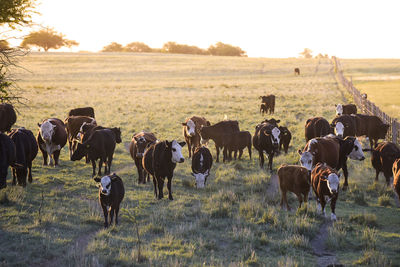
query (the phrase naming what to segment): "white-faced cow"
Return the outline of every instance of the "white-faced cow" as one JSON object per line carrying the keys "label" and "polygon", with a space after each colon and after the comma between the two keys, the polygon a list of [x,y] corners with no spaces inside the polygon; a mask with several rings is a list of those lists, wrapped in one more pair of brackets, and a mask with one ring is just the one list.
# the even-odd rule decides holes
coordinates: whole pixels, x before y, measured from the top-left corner
{"label": "white-faced cow", "polygon": [[207,178],[209,176],[213,161],[212,156],[208,148],[204,146],[196,148],[196,149],[193,155],[192,162],[192,174],[195,178],[196,186],[198,188],[204,188],[206,184]]}
{"label": "white-faced cow", "polygon": [[343,114],[334,118],[331,124],[331,127],[334,128],[334,131],[337,136],[344,138],[348,136],[356,136],[357,130],[356,122],[355,117],[347,114]]}
{"label": "white-faced cow", "polygon": [[[43,157],[43,164],[46,165],[49,163],[49,165],[53,165],[53,157],[54,159],[54,166],[58,166],[59,157],[61,149],[64,147],[67,141],[67,133],[65,129],[65,125],[60,119],[54,118],[44,120],[40,125],[38,122],[39,130],[37,137],[38,146],[42,153]],[[47,161],[49,156],[49,162]]]}
{"label": "white-faced cow", "polygon": [[268,163],[268,167],[272,173],[272,165],[274,154],[278,153],[280,138],[280,131],[276,124],[273,124],[269,122],[264,122],[257,125],[255,129],[255,133],[253,137],[253,145],[259,153],[260,167],[263,168],[264,162],[264,152],[268,155],[269,162]]}
{"label": "white-faced cow", "polygon": [[5,188],[6,186],[6,180],[9,166],[15,166],[16,156],[16,148],[14,143],[9,136],[6,135],[0,132],[0,189]]}
{"label": "white-faced cow", "polygon": [[199,133],[202,126],[209,126],[212,124],[203,117],[195,116],[186,119],[184,123],[182,123],[183,129],[183,134],[186,142],[188,146],[189,158],[190,158],[192,153],[194,153],[195,149],[201,145],[201,137]]}
{"label": "white-faced cow", "polygon": [[337,104],[337,105],[335,104],[336,111],[336,115],[339,116],[343,115],[344,114],[355,114],[357,113],[357,109],[356,105],[352,104],[345,104],[347,105]]}

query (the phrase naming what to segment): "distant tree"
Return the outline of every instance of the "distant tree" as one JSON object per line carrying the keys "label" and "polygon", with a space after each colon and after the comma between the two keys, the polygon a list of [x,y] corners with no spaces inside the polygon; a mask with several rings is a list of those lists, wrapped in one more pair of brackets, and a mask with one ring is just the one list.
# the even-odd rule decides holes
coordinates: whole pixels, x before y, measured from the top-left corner
{"label": "distant tree", "polygon": [[207,51],[196,46],[191,46],[183,44],[178,44],[175,42],[168,42],[163,45],[162,50],[165,53],[187,54],[195,54],[202,55],[207,54]]}
{"label": "distant tree", "polygon": [[114,42],[112,42],[112,43],[102,48],[101,52],[123,52],[124,50],[123,46],[121,44]]}
{"label": "distant tree", "polygon": [[305,48],[304,51],[299,53],[301,57],[306,58],[312,58],[312,50],[308,49],[310,48]]}
{"label": "distant tree", "polygon": [[133,42],[128,44],[124,47],[124,51],[129,52],[152,52],[152,48],[151,48],[147,45],[141,42]]}
{"label": "distant tree", "polygon": [[31,23],[31,14],[34,13],[35,4],[35,0],[1,0],[0,7],[0,26],[6,25],[13,29],[18,25],[27,25]]}
{"label": "distant tree", "polygon": [[43,48],[46,52],[50,49],[58,49],[62,47],[69,47],[79,45],[76,41],[65,39],[61,33],[57,33],[54,29],[46,28],[35,32],[31,32],[29,35],[24,38],[21,44],[22,47],[27,48],[31,46],[35,46],[41,48]]}
{"label": "distant tree", "polygon": [[222,43],[223,42],[219,42],[214,45],[211,45],[208,49],[209,54],[217,56],[247,56],[245,51],[243,51],[240,47],[236,47],[231,45]]}
{"label": "distant tree", "polygon": [[320,53],[314,58],[322,59],[320,58],[328,58],[330,57],[326,54],[324,55]]}

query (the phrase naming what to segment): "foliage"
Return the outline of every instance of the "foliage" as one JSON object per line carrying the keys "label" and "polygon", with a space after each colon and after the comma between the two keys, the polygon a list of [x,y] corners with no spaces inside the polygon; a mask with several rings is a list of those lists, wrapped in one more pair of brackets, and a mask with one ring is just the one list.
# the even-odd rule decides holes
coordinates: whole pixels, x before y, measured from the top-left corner
{"label": "foliage", "polygon": [[32,32],[24,38],[21,44],[22,47],[27,48],[31,46],[35,46],[41,48],[43,48],[46,52],[50,49],[58,49],[62,47],[70,47],[79,45],[79,43],[75,41],[66,39],[64,37],[61,33],[57,33],[54,29],[46,28],[38,31]]}
{"label": "foliage", "polygon": [[124,50],[123,46],[121,44],[114,42],[112,42],[112,43],[104,47],[101,52],[123,52]]}
{"label": "foliage", "polygon": [[185,54],[191,54],[204,55],[208,52],[196,46],[191,46],[183,44],[178,44],[175,42],[168,42],[164,44],[162,48],[162,52],[166,53]]}
{"label": "foliage", "polygon": [[246,56],[246,52],[241,49],[240,47],[236,47],[231,45],[222,43],[223,42],[219,42],[214,45],[211,45],[208,49],[209,54],[216,56]]}
{"label": "foliage", "polygon": [[124,51],[129,52],[152,52],[152,49],[147,45],[141,42],[133,42],[128,44],[124,47]]}
{"label": "foliage", "polygon": [[33,10],[35,7],[35,0],[1,0],[0,5],[0,26],[4,25],[8,25],[10,28],[14,28],[18,25],[26,25],[31,23],[31,14],[35,12]]}
{"label": "foliage", "polygon": [[312,50],[308,49],[310,48],[305,48],[304,51],[299,53],[300,55],[300,57],[307,58],[312,58]]}

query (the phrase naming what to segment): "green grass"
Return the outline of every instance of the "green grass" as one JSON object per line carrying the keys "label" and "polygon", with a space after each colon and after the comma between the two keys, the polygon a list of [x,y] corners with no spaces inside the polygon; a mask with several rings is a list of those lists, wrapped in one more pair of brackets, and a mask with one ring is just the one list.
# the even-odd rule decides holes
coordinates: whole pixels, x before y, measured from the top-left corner
{"label": "green grass", "polygon": [[[159,139],[183,139],[180,123],[189,116],[200,115],[215,123],[226,117],[239,121],[241,129],[253,132],[256,125],[265,118],[259,114],[259,95],[274,94],[278,97],[274,116],[292,131],[293,138],[288,154],[282,154],[274,158],[274,173],[281,163],[298,164],[297,150],[304,146],[304,124],[308,117],[323,116],[330,120],[335,116],[334,103],[346,101],[330,71],[333,67],[329,61],[294,59],[266,59],[122,53],[112,54],[34,53],[20,61],[21,65],[30,71],[18,70],[19,83],[27,106],[20,106],[16,126],[22,126],[37,132],[37,123],[50,116],[64,119],[69,109],[81,106],[94,106],[99,125],[121,127],[123,143],[117,145],[112,168],[124,181],[126,193],[122,208],[130,210],[140,206],[137,218],[142,245],[141,254],[146,260],[142,263],[137,263],[138,250],[136,232],[132,222],[120,214],[120,225],[104,230],[102,212],[97,202],[98,189],[91,178],[91,167],[83,162],[70,162],[67,147],[62,150],[60,168],[43,167],[41,154],[35,159],[33,167],[33,183],[24,188],[8,186],[0,195],[0,243],[4,245],[0,254],[0,265],[82,265],[131,266],[135,264],[146,266],[230,265],[309,266],[317,263],[310,244],[324,219],[317,211],[314,200],[296,213],[280,210],[280,192],[271,192],[271,174],[258,166],[258,153],[253,149],[252,161],[245,151],[242,161],[214,164],[205,189],[197,190],[194,186],[189,159],[176,167],[172,185],[174,201],[154,199],[152,184],[137,185],[137,172],[126,148],[133,133],[142,130],[153,131]],[[400,263],[398,244],[400,236],[400,214],[394,205],[379,205],[378,198],[390,194],[381,181],[376,185],[368,153],[367,158],[364,162],[349,161],[349,190],[340,194],[336,209],[338,220],[331,230],[327,243],[335,252],[340,262],[347,265],[381,262]],[[291,207],[297,207],[297,199],[291,194],[287,194]],[[298,77],[293,75],[293,67],[300,67],[302,75]],[[377,225],[371,230],[367,227],[371,221]],[[215,149],[211,141],[210,150],[215,158]],[[354,221],[350,218],[358,214],[363,217]],[[187,147],[182,152],[187,156]]]}

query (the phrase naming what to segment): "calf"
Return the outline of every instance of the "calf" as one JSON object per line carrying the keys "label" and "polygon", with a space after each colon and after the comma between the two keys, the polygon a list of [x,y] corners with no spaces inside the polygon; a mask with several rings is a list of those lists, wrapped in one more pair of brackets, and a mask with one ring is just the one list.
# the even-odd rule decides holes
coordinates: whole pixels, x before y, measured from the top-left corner
{"label": "calf", "polygon": [[[185,144],[185,142],[180,142],[179,144],[176,140],[170,141],[172,142],[167,141],[159,142],[152,145],[148,148],[144,154],[142,163],[145,170],[153,177],[154,191],[156,198],[161,199],[163,198],[163,190],[164,180],[166,176],[168,179],[167,187],[169,192],[169,199],[173,201],[171,185],[173,174],[176,164],[184,162],[183,156],[181,152],[182,148]],[[158,187],[158,193],[156,192]]]}
{"label": "calf", "polygon": [[331,127],[335,129],[334,130],[336,135],[343,138],[349,136],[356,136],[357,130],[356,122],[355,117],[347,114],[343,115],[338,116],[332,120]]}
{"label": "calf", "polygon": [[265,96],[260,96],[259,98],[263,100],[261,102],[265,104],[266,110],[270,110],[269,111],[270,114],[274,113],[275,105],[275,95],[271,95],[273,94]]}
{"label": "calf", "polygon": [[95,119],[91,117],[85,116],[69,116],[65,121],[66,129],[68,137],[70,156],[71,157],[73,152],[76,148],[76,146],[79,140],[78,141],[78,136],[80,132],[81,126],[85,123],[89,123],[96,126],[97,124]]}
{"label": "calf", "polygon": [[[157,139],[153,133],[147,132],[139,132],[141,133],[134,134],[129,148],[130,154],[135,163],[138,173],[138,182],[139,184],[144,183],[142,184],[146,183],[146,174],[144,168],[143,170],[142,160],[146,147],[150,144],[156,142]],[[149,175],[148,177],[148,182],[149,180]]]}
{"label": "calf", "polygon": [[294,71],[295,76],[296,75],[300,75],[300,69],[299,68],[295,68]]}
{"label": "calf", "polygon": [[[210,126],[204,126],[200,128],[200,134],[202,139],[205,140],[211,139],[213,140],[215,144],[217,157],[216,162],[219,162],[219,149],[224,147],[223,146],[223,139],[225,134],[236,132],[240,131],[238,121],[226,120],[228,121],[222,121]],[[204,141],[201,142],[204,143]]]}
{"label": "calf", "polygon": [[6,135],[2,133],[0,133],[0,189],[5,188],[6,186],[6,180],[9,166],[15,166],[16,156],[16,148],[14,143],[9,136]]}
{"label": "calf", "polygon": [[306,142],[307,142],[312,139],[317,137],[321,137],[329,134],[333,132],[328,121],[324,118],[320,117],[314,117],[307,120],[305,126],[305,136]]}
{"label": "calf", "polygon": [[27,175],[29,183],[32,183],[32,162],[37,155],[38,151],[38,146],[35,138],[32,132],[24,128],[20,128],[18,129],[14,129],[9,135],[15,145],[16,149],[16,163],[20,166],[12,167],[13,179],[12,185],[15,185],[17,179],[18,185],[26,186]]}
{"label": "calf", "polygon": [[335,104],[336,111],[336,115],[340,116],[344,114],[355,114],[357,113],[357,109],[356,105],[352,104],[345,104],[347,105],[337,104],[337,105]]}
{"label": "calf", "polygon": [[237,156],[237,151],[239,151],[239,155],[238,157],[240,160],[243,153],[243,149],[247,147],[248,149],[250,160],[251,158],[251,154],[252,138],[250,132],[246,131],[241,131],[237,132],[231,133],[223,135],[223,146],[224,148],[223,153],[224,163],[226,159],[232,160],[232,152],[233,150],[234,154],[235,161]]}
{"label": "calf", "polygon": [[280,131],[276,125],[268,122],[264,122],[257,125],[255,129],[255,133],[252,140],[254,148],[259,152],[260,166],[263,169],[264,161],[264,151],[268,156],[269,161],[268,166],[272,173],[272,165],[274,154],[278,152],[279,144],[280,140],[279,135],[280,135]]}
{"label": "calf", "polygon": [[[94,178],[96,182],[100,183],[99,188],[99,201],[103,211],[104,217],[104,227],[106,228],[112,224],[114,215],[115,215],[115,225],[119,224],[118,223],[118,216],[120,204],[123,200],[125,191],[123,182],[121,178],[114,173],[111,175],[102,177],[101,179],[98,177]],[[111,218],[108,221],[108,215]]]}
{"label": "calf", "polygon": [[286,195],[287,191],[292,192],[296,195],[299,201],[299,208],[301,207],[303,200],[307,203],[309,191],[310,191],[310,176],[309,171],[305,168],[300,166],[294,165],[288,165],[284,164],[279,167],[277,172],[279,179],[279,184],[281,192],[281,202],[280,204],[282,208],[284,203],[289,211],[290,209],[287,201],[287,197]]}
{"label": "calf", "polygon": [[[54,159],[54,166],[57,166],[61,149],[64,147],[67,141],[67,134],[65,129],[65,125],[60,119],[54,118],[50,118],[52,119],[47,119],[42,122],[42,124],[38,123],[39,131],[37,136],[37,140],[38,146],[42,153],[43,157],[43,164],[47,166],[48,162],[51,166],[53,163],[53,157]],[[47,161],[49,155],[49,162]]]}
{"label": "calf", "polygon": [[68,117],[73,116],[86,116],[90,117],[95,118],[94,109],[91,107],[84,107],[82,108],[76,108],[69,111],[68,116]]}
{"label": "calf", "polygon": [[325,206],[327,202],[331,201],[331,220],[336,220],[335,210],[336,202],[338,198],[340,178],[340,174],[339,174],[332,168],[326,165],[327,164],[318,163],[312,171],[311,174],[311,182],[313,190],[316,196],[317,204],[317,211],[321,211],[322,209],[322,213],[325,217]]}
{"label": "calf", "polygon": [[289,131],[287,127],[279,126],[278,128],[280,131],[279,151],[282,151],[282,145],[285,152],[285,154],[287,154],[289,146],[292,136],[291,132]]}
{"label": "calf", "polygon": [[372,150],[371,161],[372,165],[376,171],[375,181],[378,181],[378,177],[380,172],[384,172],[383,173],[386,179],[387,186],[391,185],[390,184],[390,180],[393,175],[392,168],[394,163],[397,158],[400,158],[400,149],[395,143],[385,141],[380,143]]}
{"label": "calf", "polygon": [[186,119],[184,123],[182,123],[183,129],[183,134],[186,142],[188,146],[189,158],[191,157],[191,153],[194,153],[194,150],[201,145],[201,137],[199,133],[201,127],[204,126],[209,126],[212,124],[203,117],[194,116]]}
{"label": "calf", "polygon": [[7,103],[1,103],[0,106],[0,132],[8,132],[10,131],[13,124],[15,123],[17,118],[16,115],[15,111],[12,105]]}
{"label": "calf", "polygon": [[88,159],[92,162],[93,171],[92,176],[95,176],[96,164],[96,160],[99,159],[99,167],[98,174],[100,177],[103,164],[105,162],[105,174],[109,174],[110,172],[114,151],[115,150],[117,135],[110,129],[101,129],[93,132],[88,139],[83,144],[78,144],[77,148],[72,155],[71,160],[74,161],[82,159],[86,155],[88,155]]}
{"label": "calf", "polygon": [[196,148],[196,149],[193,155],[192,162],[192,174],[195,178],[197,188],[204,188],[207,180],[208,175],[209,176],[213,161],[212,156],[208,148],[204,146]]}
{"label": "calf", "polygon": [[380,118],[376,116],[372,115],[356,114],[352,115],[355,119],[356,123],[356,136],[368,136],[370,143],[370,149],[374,148],[377,144],[379,139],[385,139],[388,130],[390,125],[388,124],[384,124]]}
{"label": "calf", "polygon": [[397,158],[393,164],[392,169],[394,179],[393,182],[393,187],[400,201],[400,158],[398,158],[398,160]]}
{"label": "calf", "polygon": [[261,102],[260,108],[260,112],[263,116],[265,112],[265,114],[267,114],[269,110],[269,106],[266,105],[268,104],[262,103]]}

